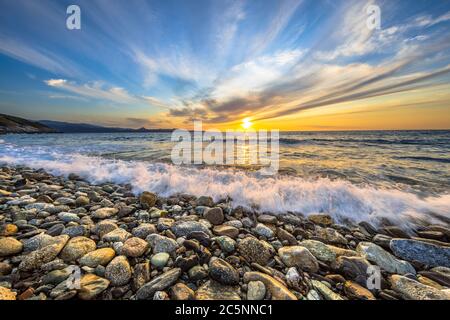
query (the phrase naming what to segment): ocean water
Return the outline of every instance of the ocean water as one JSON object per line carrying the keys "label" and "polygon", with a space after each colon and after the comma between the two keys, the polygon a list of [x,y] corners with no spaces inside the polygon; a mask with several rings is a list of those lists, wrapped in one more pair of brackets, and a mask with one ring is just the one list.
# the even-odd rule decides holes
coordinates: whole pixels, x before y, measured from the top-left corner
{"label": "ocean water", "polygon": [[0,140],[0,164],[25,165],[34,168],[43,168],[53,174],[62,175],[76,173],[92,183],[114,182],[131,184],[136,193],[147,190],[167,196],[177,193],[212,196],[217,200],[230,197],[234,206],[243,206],[263,212],[281,213],[288,212],[307,214],[318,213],[330,213],[338,221],[352,220],[356,222],[367,221],[377,224],[383,217],[408,228],[421,223],[450,223],[450,131],[368,131],[364,132],[281,132],[279,141],[280,159],[280,173],[275,176],[264,176],[250,167],[176,166],[171,163],[170,154],[174,144],[169,133],[49,134],[30,135],[20,134],[2,136]]}

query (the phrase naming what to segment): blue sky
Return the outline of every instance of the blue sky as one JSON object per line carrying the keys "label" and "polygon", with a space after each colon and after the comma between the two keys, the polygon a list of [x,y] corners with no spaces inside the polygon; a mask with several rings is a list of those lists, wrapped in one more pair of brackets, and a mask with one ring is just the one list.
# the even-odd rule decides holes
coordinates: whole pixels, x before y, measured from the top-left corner
{"label": "blue sky", "polygon": [[[286,128],[330,126],[331,121],[343,123],[342,127],[349,128],[350,114],[366,114],[361,124],[384,121],[394,109],[410,118],[401,128],[416,125],[422,114],[429,116],[427,127],[450,127],[449,81],[450,65],[450,1],[438,0],[406,1],[310,1],[304,0],[268,1],[201,1],[197,0],[173,1],[114,1],[110,0],[68,1],[0,0],[0,112],[17,115],[32,119],[48,119],[136,127],[159,127],[188,126],[194,118],[212,126],[232,126],[247,117],[263,126]],[[81,7],[81,30],[67,30],[66,25],[66,7],[75,3]],[[367,26],[367,5],[376,4],[381,8],[381,30],[371,30]]]}

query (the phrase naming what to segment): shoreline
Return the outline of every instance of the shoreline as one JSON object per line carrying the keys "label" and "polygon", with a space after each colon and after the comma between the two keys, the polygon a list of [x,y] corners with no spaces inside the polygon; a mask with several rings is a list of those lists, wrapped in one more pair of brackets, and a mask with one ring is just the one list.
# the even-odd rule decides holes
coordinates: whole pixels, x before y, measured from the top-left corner
{"label": "shoreline", "polygon": [[[196,197],[185,194],[164,198],[149,192],[136,196],[132,194],[130,186],[108,183],[93,186],[72,174],[67,179],[50,175],[44,171],[11,166],[0,168],[0,299],[7,298],[24,300],[69,299],[99,300],[130,299],[184,300],[225,299],[337,300],[408,299],[450,299],[450,229],[448,225],[430,225],[421,227],[411,236],[397,226],[387,225],[377,228],[365,222],[352,226],[336,225],[331,216],[320,214],[305,217],[288,213],[275,215],[260,214],[237,207],[233,209],[225,202],[214,203],[211,197]],[[381,268],[380,289],[371,289],[368,281],[374,266]],[[79,268],[81,277],[79,285],[75,288],[70,285],[71,268]]]}

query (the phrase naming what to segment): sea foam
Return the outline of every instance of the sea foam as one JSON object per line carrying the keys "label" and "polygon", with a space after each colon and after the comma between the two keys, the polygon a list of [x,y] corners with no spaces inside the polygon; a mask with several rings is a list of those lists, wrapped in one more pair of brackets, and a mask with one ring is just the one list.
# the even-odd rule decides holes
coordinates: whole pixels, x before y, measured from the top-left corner
{"label": "sea foam", "polygon": [[183,167],[165,163],[156,163],[116,160],[75,154],[47,153],[32,153],[15,150],[14,154],[0,154],[0,162],[12,165],[25,165],[35,169],[42,168],[55,175],[66,175],[74,173],[94,184],[109,182],[132,185],[133,191],[137,194],[143,191],[153,191],[162,196],[168,196],[178,193],[186,193],[198,196],[207,194],[216,200],[231,197],[233,207],[240,206],[248,208],[257,208],[259,212],[283,213],[287,212],[300,213],[307,215],[315,213],[328,213],[341,222],[347,219],[357,222],[366,221],[378,224],[382,218],[387,218],[392,222],[407,227],[413,227],[416,222],[421,220],[433,223],[447,221],[450,216],[450,194],[421,198],[417,194],[395,189],[383,189],[367,186],[358,186],[343,180],[332,180],[324,178],[312,180],[299,177],[285,176],[260,176],[256,173],[227,169]]}

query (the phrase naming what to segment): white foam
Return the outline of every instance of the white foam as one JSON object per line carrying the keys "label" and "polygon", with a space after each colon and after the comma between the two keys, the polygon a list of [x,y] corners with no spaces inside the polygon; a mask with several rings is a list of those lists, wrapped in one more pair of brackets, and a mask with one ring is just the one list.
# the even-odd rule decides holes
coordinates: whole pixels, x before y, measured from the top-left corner
{"label": "white foam", "polygon": [[114,160],[80,155],[67,155],[55,153],[51,155],[36,153],[32,154],[18,151],[13,155],[0,155],[0,163],[15,165],[25,165],[36,169],[42,168],[53,174],[60,175],[77,174],[94,184],[107,182],[132,184],[135,194],[144,191],[153,191],[165,197],[177,193],[186,193],[198,196],[203,195],[210,195],[216,200],[230,196],[234,206],[243,206],[248,208],[256,206],[262,211],[277,213],[291,212],[307,214],[322,212],[332,214],[339,222],[348,217],[356,222],[368,221],[376,224],[383,216],[403,226],[411,223],[411,218],[434,222],[440,222],[435,216],[450,217],[450,194],[437,197],[420,198],[415,194],[393,189],[379,189],[372,187],[360,187],[343,180],[333,181],[328,179],[308,180],[297,177],[263,177],[248,172],[207,168],[203,169],[180,167],[169,164]]}

